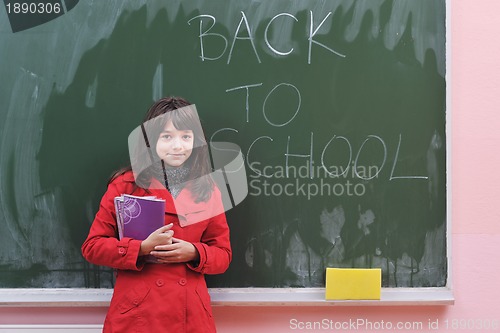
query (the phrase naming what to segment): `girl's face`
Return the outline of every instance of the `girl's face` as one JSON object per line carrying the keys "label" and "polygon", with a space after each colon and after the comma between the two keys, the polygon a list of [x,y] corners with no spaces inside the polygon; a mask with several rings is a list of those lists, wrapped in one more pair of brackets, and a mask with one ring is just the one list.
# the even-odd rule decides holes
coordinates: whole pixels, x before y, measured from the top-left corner
{"label": "girl's face", "polygon": [[171,120],[169,120],[166,124],[158,139],[156,147],[156,151],[159,157],[170,167],[178,167],[185,163],[185,162],[191,155],[194,143],[194,135],[192,130],[179,130],[175,128]]}

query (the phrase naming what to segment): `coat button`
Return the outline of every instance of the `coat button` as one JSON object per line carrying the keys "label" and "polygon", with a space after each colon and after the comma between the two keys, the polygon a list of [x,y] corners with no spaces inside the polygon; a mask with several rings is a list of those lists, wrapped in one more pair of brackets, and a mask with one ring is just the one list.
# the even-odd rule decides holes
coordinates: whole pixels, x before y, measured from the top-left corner
{"label": "coat button", "polygon": [[126,249],[122,247],[120,247],[118,251],[120,253],[118,254],[125,255],[126,253]]}
{"label": "coat button", "polygon": [[164,281],[163,279],[159,279],[156,281],[156,285],[159,287],[165,286],[164,285]]}
{"label": "coat button", "polygon": [[180,279],[178,283],[182,286],[185,286],[187,284],[187,280],[183,278],[181,279]]}

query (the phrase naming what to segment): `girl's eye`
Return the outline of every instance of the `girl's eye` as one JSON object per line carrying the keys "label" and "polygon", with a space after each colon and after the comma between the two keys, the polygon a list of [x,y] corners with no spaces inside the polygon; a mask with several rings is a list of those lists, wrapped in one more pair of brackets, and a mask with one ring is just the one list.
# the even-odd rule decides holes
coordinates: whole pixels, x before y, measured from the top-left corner
{"label": "girl's eye", "polygon": [[171,138],[171,136],[167,134],[165,134],[161,136],[162,139],[167,140]]}
{"label": "girl's eye", "polygon": [[182,137],[186,140],[189,140],[193,137],[190,135],[185,135]]}

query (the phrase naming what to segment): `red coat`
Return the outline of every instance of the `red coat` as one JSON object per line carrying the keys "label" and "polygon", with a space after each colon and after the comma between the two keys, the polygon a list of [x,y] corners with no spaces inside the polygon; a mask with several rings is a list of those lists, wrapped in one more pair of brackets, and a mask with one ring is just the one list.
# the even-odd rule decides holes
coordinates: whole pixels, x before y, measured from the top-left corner
{"label": "red coat", "polygon": [[[216,332],[204,274],[221,274],[227,269],[231,260],[231,252],[228,227],[224,213],[197,223],[181,227],[174,206],[174,199],[167,190],[151,189],[147,192],[141,188],[134,189],[133,173],[129,172],[116,178],[109,186],[101,201],[100,208],[91,227],[88,237],[82,246],[82,254],[91,263],[117,269],[117,274],[114,292],[104,325],[104,332],[149,332],[153,333],[170,332],[180,333],[185,332]],[[141,241],[128,238],[118,240],[114,198],[125,193],[141,196],[153,195],[166,200],[165,224],[173,223],[174,237],[193,243],[199,253],[200,261],[196,267],[189,263],[171,264],[144,264],[138,257]],[[220,205],[221,194],[216,188],[208,202],[195,204],[198,211],[201,207],[205,209]],[[188,189],[183,189],[175,201],[183,201],[191,195]]]}

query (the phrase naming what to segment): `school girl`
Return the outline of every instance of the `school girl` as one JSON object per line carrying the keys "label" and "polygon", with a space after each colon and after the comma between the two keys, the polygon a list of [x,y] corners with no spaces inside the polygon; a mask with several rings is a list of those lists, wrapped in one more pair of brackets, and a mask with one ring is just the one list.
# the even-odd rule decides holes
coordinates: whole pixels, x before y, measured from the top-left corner
{"label": "school girl", "polygon": [[[86,240],[82,246],[82,254],[90,263],[115,268],[117,273],[113,296],[104,324],[103,333],[146,332],[156,333],[167,332],[215,332],[216,330],[204,274],[221,274],[228,268],[232,255],[229,237],[229,230],[223,210],[217,210],[221,205],[221,194],[211,178],[208,148],[195,108],[187,100],[177,97],[167,97],[159,100],[151,106],[143,121],[148,123],[148,139],[150,147],[143,150],[152,153],[154,163],[137,174],[129,167],[116,173],[109,182]],[[144,241],[124,237],[119,240],[118,235],[114,198],[123,194],[131,194],[137,196],[155,196],[166,201],[165,219],[164,226],[153,232]],[[205,212],[203,219],[189,223],[177,213],[176,207],[182,207],[196,213]],[[155,264],[144,258],[155,258]]]}

